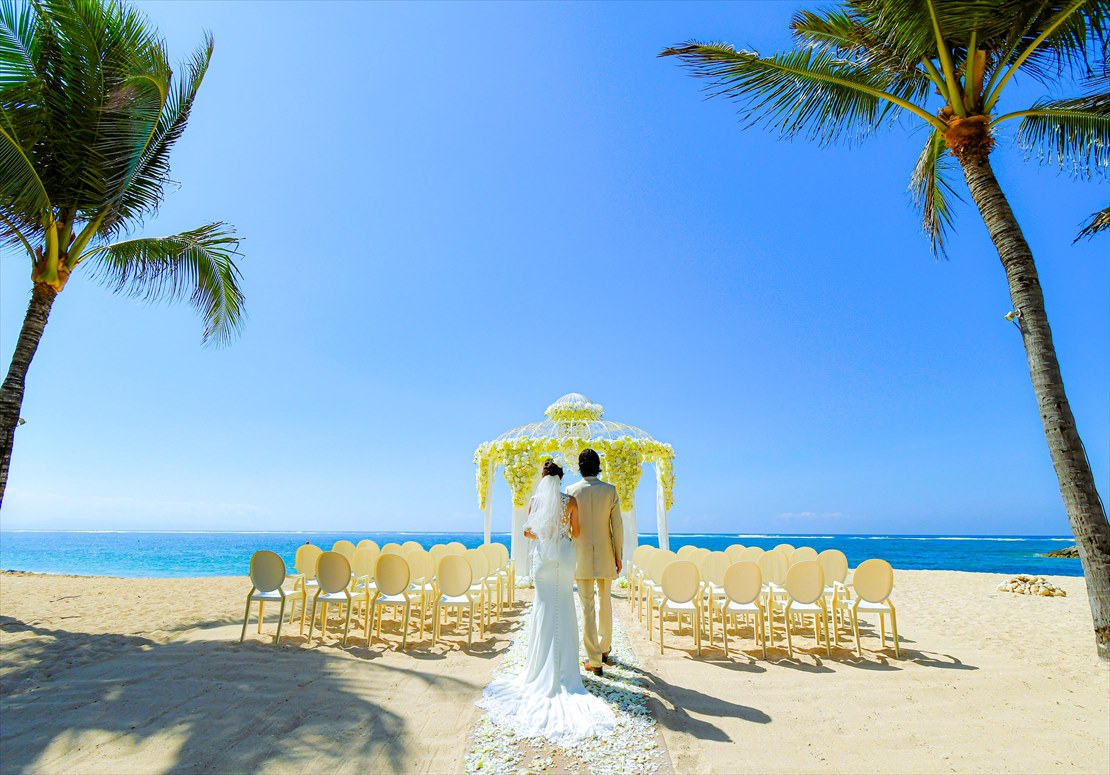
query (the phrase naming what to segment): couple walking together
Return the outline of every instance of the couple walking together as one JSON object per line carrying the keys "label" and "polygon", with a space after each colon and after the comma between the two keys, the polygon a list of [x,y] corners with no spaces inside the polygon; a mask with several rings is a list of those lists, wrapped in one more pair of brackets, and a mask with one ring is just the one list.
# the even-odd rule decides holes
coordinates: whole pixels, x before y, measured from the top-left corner
{"label": "couple walking together", "polygon": [[587,448],[579,455],[579,468],[584,480],[561,492],[562,469],[551,460],[545,461],[539,489],[530,503],[524,535],[532,540],[532,569],[535,589],[528,654],[523,673],[498,678],[488,686],[479,705],[489,711],[492,719],[526,737],[543,737],[567,745],[612,732],[616,720],[607,703],[585,691],[580,670],[578,626],[572,591],[576,580],[584,614],[583,643],[588,658],[580,667],[601,676],[611,648],[612,628],[611,583],[622,568],[623,531],[619,502],[614,486],[599,480],[600,461],[596,451]]}

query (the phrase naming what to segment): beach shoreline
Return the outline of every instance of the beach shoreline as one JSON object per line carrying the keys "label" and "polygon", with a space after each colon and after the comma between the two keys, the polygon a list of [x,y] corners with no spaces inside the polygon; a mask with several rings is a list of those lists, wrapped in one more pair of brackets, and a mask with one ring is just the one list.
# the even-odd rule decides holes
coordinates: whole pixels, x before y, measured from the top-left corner
{"label": "beach shoreline", "polygon": [[[331,632],[325,645],[306,643],[295,624],[275,649],[271,614],[259,636],[252,617],[245,644],[239,644],[247,577],[118,578],[13,572],[0,574],[0,757],[12,771],[161,772],[183,767],[224,770],[351,772],[374,771],[462,772],[467,742],[480,713],[474,705],[519,625],[521,607],[466,655],[453,635],[437,647],[416,643],[400,654],[395,634],[368,647],[359,632],[344,650]],[[1069,596],[1043,599],[997,591],[1006,574],[895,570],[895,590],[903,657],[879,649],[874,622],[864,627],[862,660],[843,644],[830,660],[806,632],[797,640],[798,657],[789,661],[781,631],[766,661],[745,631],[732,636],[732,656],[725,660],[717,627],[715,647],[696,657],[689,632],[669,625],[664,655],[619,596],[614,601],[651,692],[650,702],[677,773],[785,771],[1108,772],[1110,766],[1110,671],[1096,657],[1084,581],[1074,576],[1051,577]]]}

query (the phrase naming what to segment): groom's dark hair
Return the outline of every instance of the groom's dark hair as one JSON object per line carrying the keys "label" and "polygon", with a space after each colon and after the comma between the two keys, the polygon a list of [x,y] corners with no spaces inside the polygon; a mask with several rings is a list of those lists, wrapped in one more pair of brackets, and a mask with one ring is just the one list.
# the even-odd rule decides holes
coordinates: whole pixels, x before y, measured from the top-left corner
{"label": "groom's dark hair", "polygon": [[601,469],[600,458],[595,450],[588,448],[579,453],[579,469],[582,477],[597,476]]}

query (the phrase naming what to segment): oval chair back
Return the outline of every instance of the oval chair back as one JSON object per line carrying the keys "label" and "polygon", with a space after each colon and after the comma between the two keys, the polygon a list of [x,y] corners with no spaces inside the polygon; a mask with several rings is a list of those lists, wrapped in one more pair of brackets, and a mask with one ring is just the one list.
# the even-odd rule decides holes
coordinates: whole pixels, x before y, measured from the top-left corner
{"label": "oval chair back", "polygon": [[764,583],[773,584],[780,587],[784,585],[787,576],[788,564],[782,552],[775,551],[767,552],[760,556],[758,563],[760,567]]}
{"label": "oval chair back", "polygon": [[662,581],[662,575],[665,569],[670,563],[679,561],[672,553],[665,551],[660,551],[650,559],[648,569],[650,578],[654,584],[661,585]]}
{"label": "oval chair back", "polygon": [[500,560],[500,554],[495,545],[491,544],[484,544],[479,547],[486,557],[490,573],[500,570],[501,565]]}
{"label": "oval chair back", "polygon": [[380,553],[380,548],[378,544],[374,541],[369,539],[361,539],[356,546],[356,548],[370,548]]}
{"label": "oval chair back", "polygon": [[423,550],[424,548],[419,542],[412,540],[408,540],[403,543],[401,548],[402,548],[403,553],[407,555],[411,551],[415,549]]}
{"label": "oval chair back", "polygon": [[381,554],[393,554],[403,556],[405,555],[401,548],[400,544],[393,542],[389,542],[381,546]]}
{"label": "oval chair back", "polygon": [[732,563],[738,561],[740,553],[747,547],[741,544],[733,544],[725,549],[725,553],[729,558]]}
{"label": "oval chair back", "polygon": [[852,585],[859,597],[868,603],[881,603],[886,601],[892,593],[894,583],[892,566],[886,561],[879,559],[871,559],[865,561],[858,566],[855,571]]}
{"label": "oval chair back", "polygon": [[700,563],[710,554],[710,550],[703,547],[696,547],[694,551],[689,556],[685,558],[690,560],[700,567]]}
{"label": "oval chair back", "polygon": [[392,553],[383,553],[379,556],[375,572],[375,577],[378,589],[382,593],[390,596],[402,594],[410,586],[411,578],[409,564],[403,555]]}
{"label": "oval chair back", "polygon": [[758,565],[752,562],[737,562],[731,564],[725,571],[723,582],[725,593],[729,600],[742,605],[751,604],[759,598],[762,590],[762,574]]}
{"label": "oval chair back", "polygon": [[822,598],[825,586],[823,571],[817,561],[804,561],[791,566],[787,573],[785,587],[790,597],[798,603],[811,604]]}
{"label": "oval chair back", "polygon": [[835,582],[843,583],[847,577],[848,569],[848,562],[844,553],[836,549],[828,549],[821,552],[817,558],[817,562],[821,565],[825,575],[826,584],[831,585]]}
{"label": "oval chair back", "polygon": [[473,576],[471,584],[476,584],[485,579],[489,571],[487,558],[482,552],[476,549],[467,550],[463,556],[471,566]]}
{"label": "oval chair back", "polygon": [[679,558],[685,559],[697,548],[692,545],[684,545],[677,550],[677,554]]}
{"label": "oval chair back", "polygon": [[497,547],[501,560],[502,567],[507,567],[510,560],[509,550],[504,544],[496,543],[495,546]]}
{"label": "oval chair back", "polygon": [[438,569],[438,564],[441,559],[449,553],[445,544],[435,544],[429,548],[429,552],[435,561]]}
{"label": "oval chair back", "polygon": [[341,539],[334,543],[331,551],[340,553],[350,561],[356,548],[352,541]]}
{"label": "oval chair back", "polygon": [[451,553],[458,554],[463,554],[466,550],[465,545],[460,542],[456,541],[452,541],[447,544],[448,548],[451,549]]}
{"label": "oval chair back", "polygon": [[722,587],[724,582],[724,575],[727,569],[731,564],[728,555],[724,552],[711,552],[702,562],[700,570],[702,578],[704,581],[717,587]]}
{"label": "oval chair back", "polygon": [[351,580],[351,566],[347,558],[339,552],[329,551],[321,554],[318,560],[316,575],[320,590],[326,594],[340,592],[346,589]]}
{"label": "oval chair back", "polygon": [[299,547],[296,553],[294,567],[298,573],[304,574],[307,579],[315,579],[318,560],[323,551],[319,546],[306,544]]}
{"label": "oval chair back", "polygon": [[698,593],[700,589],[700,575],[695,564],[688,560],[676,560],[669,563],[662,572],[661,581],[663,592],[667,599],[676,603],[686,603],[693,599]]}
{"label": "oval chair back", "polygon": [[651,547],[646,545],[640,545],[634,550],[632,558],[632,564],[636,567],[641,567],[646,556],[650,554]]}
{"label": "oval chair back", "polygon": [[811,547],[799,547],[790,554],[789,564],[793,565],[799,562],[816,561],[818,557],[817,551]]}
{"label": "oval chair back", "polygon": [[285,579],[286,573],[285,563],[280,556],[271,551],[263,550],[253,553],[250,563],[250,577],[253,585],[258,592],[271,592],[280,588]]}
{"label": "oval chair back", "polygon": [[784,551],[788,557],[795,550],[794,546],[788,543],[780,543],[773,548],[773,551]]}
{"label": "oval chair back", "polygon": [[435,578],[436,562],[430,553],[422,549],[419,549],[409,552],[406,558],[409,564],[411,577],[410,582],[414,584],[421,584],[433,582]]}
{"label": "oval chair back", "polygon": [[464,557],[451,554],[441,557],[437,569],[437,577],[440,590],[444,595],[455,597],[465,595],[472,585],[473,577],[470,565]]}
{"label": "oval chair back", "polygon": [[375,550],[368,548],[356,548],[351,559],[351,572],[355,577],[360,578],[368,576],[372,577],[374,573],[377,559],[379,553]]}
{"label": "oval chair back", "polygon": [[765,550],[757,546],[747,547],[740,552],[739,551],[736,561],[739,562],[747,562],[758,563],[759,559],[765,552]]}

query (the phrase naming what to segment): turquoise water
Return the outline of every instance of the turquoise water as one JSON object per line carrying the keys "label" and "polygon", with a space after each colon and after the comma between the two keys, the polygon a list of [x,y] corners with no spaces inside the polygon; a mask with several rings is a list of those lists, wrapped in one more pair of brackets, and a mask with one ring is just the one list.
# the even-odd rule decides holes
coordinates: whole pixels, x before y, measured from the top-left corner
{"label": "turquoise water", "polygon": [[[366,537],[380,543],[414,540],[426,545],[456,540],[471,548],[483,542],[481,533],[366,533],[134,532],[70,532],[0,531],[0,569],[66,574],[135,577],[183,577],[247,575],[251,553],[265,548],[281,554],[290,568],[298,546],[308,542],[328,548],[342,537],[356,542]],[[1082,576],[1078,559],[1043,558],[1036,555],[1074,543],[1072,537],[961,536],[671,534],[671,549],[687,544],[721,550],[734,543],[770,548],[782,542],[818,549],[836,548],[845,552],[852,567],[874,556],[888,560],[895,568],[969,571],[1015,574],[1019,573]],[[655,534],[641,534],[640,543],[658,545]],[[493,534],[493,540],[508,545],[509,534]]]}

